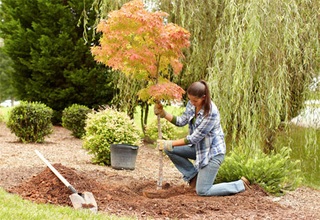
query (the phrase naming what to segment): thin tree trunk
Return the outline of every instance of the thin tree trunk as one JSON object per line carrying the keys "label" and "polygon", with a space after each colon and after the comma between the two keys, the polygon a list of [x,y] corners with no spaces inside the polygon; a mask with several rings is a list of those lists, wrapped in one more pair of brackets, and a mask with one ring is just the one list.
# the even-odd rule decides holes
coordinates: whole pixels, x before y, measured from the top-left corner
{"label": "thin tree trunk", "polygon": [[[163,151],[160,151],[159,149],[159,172],[157,186],[157,190],[162,189],[163,173]],[[160,117],[158,114],[157,118],[158,124],[158,139],[162,139],[162,133],[161,128]]]}

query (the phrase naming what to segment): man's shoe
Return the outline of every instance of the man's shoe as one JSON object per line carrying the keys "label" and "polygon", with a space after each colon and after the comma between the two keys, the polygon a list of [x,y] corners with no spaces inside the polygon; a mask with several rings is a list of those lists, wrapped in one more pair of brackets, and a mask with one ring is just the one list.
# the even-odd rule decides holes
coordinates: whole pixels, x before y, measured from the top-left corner
{"label": "man's shoe", "polygon": [[196,174],[189,182],[189,187],[195,189],[196,188],[197,176]]}
{"label": "man's shoe", "polygon": [[246,177],[241,177],[241,179],[243,182],[246,190],[251,189],[250,182]]}

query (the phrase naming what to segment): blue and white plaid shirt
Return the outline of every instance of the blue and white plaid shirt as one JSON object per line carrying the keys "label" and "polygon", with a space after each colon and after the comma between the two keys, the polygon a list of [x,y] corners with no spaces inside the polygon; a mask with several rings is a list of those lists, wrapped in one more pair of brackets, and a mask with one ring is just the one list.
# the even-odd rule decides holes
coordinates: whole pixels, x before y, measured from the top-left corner
{"label": "blue and white plaid shirt", "polygon": [[196,155],[195,168],[200,169],[206,166],[211,158],[219,154],[226,154],[226,146],[224,138],[224,134],[220,122],[220,114],[215,104],[211,101],[211,110],[205,118],[204,114],[204,110],[202,109],[199,111],[194,121],[195,114],[196,110],[194,105],[189,101],[186,106],[185,112],[180,116],[176,116],[172,123],[178,126],[185,126],[187,123],[189,126],[189,134],[186,138],[189,144],[193,144],[196,149]]}

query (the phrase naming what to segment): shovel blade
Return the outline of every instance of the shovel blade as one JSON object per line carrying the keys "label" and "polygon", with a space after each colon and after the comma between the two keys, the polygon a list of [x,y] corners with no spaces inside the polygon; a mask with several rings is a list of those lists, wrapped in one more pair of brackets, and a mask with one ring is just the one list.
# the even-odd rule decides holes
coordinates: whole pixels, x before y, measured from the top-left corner
{"label": "shovel blade", "polygon": [[92,193],[90,192],[85,192],[80,195],[78,193],[74,193],[69,196],[70,199],[74,208],[77,209],[89,209],[95,213],[98,211],[98,207],[95,199]]}

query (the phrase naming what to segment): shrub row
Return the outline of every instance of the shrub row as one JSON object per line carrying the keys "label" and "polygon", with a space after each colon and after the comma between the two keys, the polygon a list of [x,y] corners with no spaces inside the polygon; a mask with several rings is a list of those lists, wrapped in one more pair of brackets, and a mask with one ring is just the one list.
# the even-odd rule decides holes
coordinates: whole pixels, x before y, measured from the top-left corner
{"label": "shrub row", "polygon": [[[111,108],[107,108],[97,111],[91,110],[85,106],[75,104],[63,110],[62,125],[66,128],[72,131],[72,135],[83,140],[83,148],[87,150],[89,154],[92,154],[92,162],[101,165],[111,165],[110,144],[120,144],[141,145],[141,131],[137,127],[132,119],[126,114]],[[244,152],[239,148],[235,148],[228,155],[219,172],[216,181],[221,182],[236,180],[245,175],[252,183],[256,183],[263,187],[267,192],[274,194],[281,194],[287,190],[291,190],[297,187],[301,181],[299,161],[294,161],[290,160],[290,148],[283,148],[280,152],[267,155],[262,152],[258,151],[253,159],[248,152]],[[52,124],[51,119],[53,112],[50,108],[43,104],[36,102],[21,102],[21,104],[13,108],[10,113],[7,125],[14,134],[23,142],[43,142],[45,137],[52,133]],[[162,121],[163,138],[168,139],[176,139],[173,124]],[[157,139],[157,124],[154,120],[147,128],[146,135],[153,140]]]}
{"label": "shrub row", "polygon": [[[120,112],[112,108],[108,108],[98,111],[93,111],[84,105],[74,104],[64,109],[62,113],[62,126],[71,131],[73,136],[77,138],[83,138],[83,148],[93,155],[92,161],[97,164],[110,165],[110,144],[129,144],[139,146],[141,143],[141,133],[135,124],[133,120],[128,117],[124,112]],[[41,103],[35,102],[21,102],[21,104],[13,108],[10,113],[7,127],[23,142],[36,142],[40,143],[44,141],[45,137],[51,134],[53,125],[51,121],[53,113],[52,109]]]}
{"label": "shrub row", "polygon": [[[31,142],[40,143],[44,141],[45,137],[51,134],[53,130],[52,131],[53,123],[52,125],[53,110],[49,107],[44,104],[37,102],[22,102],[17,106],[10,111],[7,126],[19,139],[21,141],[26,143]],[[84,130],[86,115],[91,110],[87,107],[82,105],[75,104],[63,110],[62,123],[63,127],[64,127],[71,131],[73,136],[79,138],[83,137],[85,130]]]}

